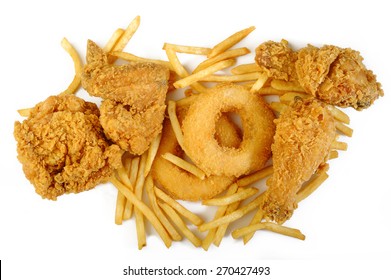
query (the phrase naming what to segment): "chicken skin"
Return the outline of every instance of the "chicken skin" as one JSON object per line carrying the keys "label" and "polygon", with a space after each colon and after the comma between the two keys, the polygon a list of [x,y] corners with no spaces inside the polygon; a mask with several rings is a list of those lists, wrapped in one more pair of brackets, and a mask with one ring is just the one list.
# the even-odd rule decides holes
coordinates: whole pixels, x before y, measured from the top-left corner
{"label": "chicken skin", "polygon": [[139,155],[146,151],[152,141],[161,131],[166,106],[165,105],[166,94],[168,90],[169,71],[166,67],[153,63],[133,63],[121,65],[108,64],[108,55],[92,41],[88,41],[87,56],[87,65],[84,67],[82,77],[82,85],[90,95],[103,98],[100,121],[107,137],[116,143],[123,149],[133,154]]}
{"label": "chicken skin", "polygon": [[357,110],[361,110],[367,108],[372,105],[377,98],[384,95],[381,85],[376,81],[376,77],[371,70],[366,69],[360,53],[349,48],[342,48],[330,45],[326,45],[320,48],[309,45],[296,52],[289,47],[287,42],[283,40],[279,43],[269,41],[260,45],[257,49],[255,61],[270,77],[287,81],[297,81],[304,89],[309,94],[329,104],[344,107],[351,107]]}
{"label": "chicken skin", "polygon": [[50,97],[35,106],[32,110],[29,117],[21,123],[15,121],[14,135],[17,142],[18,159],[22,163],[24,172],[28,180],[34,185],[36,193],[47,199],[56,200],[58,196],[67,193],[77,193],[94,188],[97,184],[107,181],[112,174],[113,168],[118,168],[121,164],[122,150],[116,145],[111,145],[107,140],[99,123],[99,111],[96,105],[72,95],[62,95]]}
{"label": "chicken skin", "polygon": [[326,162],[331,148],[331,145],[336,135],[335,123],[333,117],[323,103],[312,98],[304,100],[297,100],[289,108],[284,111],[276,121],[276,131],[272,147],[274,172],[265,195],[265,201],[262,207],[266,218],[277,222],[278,223],[283,223],[291,217],[295,208],[297,208],[296,195],[303,183],[310,179],[310,178],[320,166]]}

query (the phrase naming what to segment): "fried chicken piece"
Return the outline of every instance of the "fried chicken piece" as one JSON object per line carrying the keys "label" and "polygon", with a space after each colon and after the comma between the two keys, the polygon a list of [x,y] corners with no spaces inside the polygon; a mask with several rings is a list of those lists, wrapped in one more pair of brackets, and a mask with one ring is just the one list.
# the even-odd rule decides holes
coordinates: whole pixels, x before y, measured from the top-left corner
{"label": "fried chicken piece", "polygon": [[134,107],[136,110],[141,111],[150,106],[156,104],[160,104],[164,103],[165,97],[168,90],[168,82],[170,74],[169,69],[161,65],[153,63],[130,63],[122,65],[114,65],[108,63],[108,55],[98,46],[89,39],[87,49],[87,63],[83,70],[82,79],[82,86],[90,95],[112,100],[118,102]]}
{"label": "fried chicken piece", "polygon": [[289,219],[297,206],[296,199],[296,194],[304,182],[308,180],[323,163],[327,160],[332,143],[335,138],[336,132],[334,120],[330,113],[321,102],[311,98],[303,101],[298,99],[292,106],[282,113],[280,117],[276,120],[276,131],[272,147],[274,172],[270,183],[265,195],[265,201],[263,205],[263,209],[265,213],[265,217],[278,223],[282,223]]}
{"label": "fried chicken piece", "polygon": [[281,40],[281,42],[279,43],[272,41],[268,41],[258,46],[256,50],[255,62],[260,66],[263,71],[267,73],[269,77],[282,80],[289,81],[296,79],[295,62],[297,59],[297,53],[290,48],[287,40]]}
{"label": "fried chicken piece", "polygon": [[154,104],[148,107],[144,111],[139,112],[130,106],[107,99],[102,102],[100,109],[101,114],[100,119],[101,124],[107,137],[120,146],[123,150],[130,151],[131,153],[140,155],[146,151],[153,140],[162,130],[162,124],[164,119],[165,105],[159,104]]}
{"label": "fried chicken piece", "polygon": [[18,159],[22,164],[26,178],[34,185],[36,192],[44,198],[55,200],[64,193],[77,193],[94,188],[97,184],[107,181],[112,174],[113,168],[118,168],[121,163],[122,152],[118,146],[109,144],[99,123],[99,110],[94,103],[87,102],[73,95],[50,96],[33,108],[29,117],[21,123],[15,121],[14,136],[17,142]]}
{"label": "fried chicken piece", "polygon": [[365,65],[362,63],[363,59],[358,51],[353,50],[349,48],[341,48],[333,46],[325,46],[318,48],[309,46],[300,50],[298,54],[298,59],[296,62],[296,69],[299,82],[304,89],[326,103],[342,107],[352,107],[358,110],[369,108],[377,98],[384,95],[381,85],[376,81],[376,77],[372,71],[366,69]]}

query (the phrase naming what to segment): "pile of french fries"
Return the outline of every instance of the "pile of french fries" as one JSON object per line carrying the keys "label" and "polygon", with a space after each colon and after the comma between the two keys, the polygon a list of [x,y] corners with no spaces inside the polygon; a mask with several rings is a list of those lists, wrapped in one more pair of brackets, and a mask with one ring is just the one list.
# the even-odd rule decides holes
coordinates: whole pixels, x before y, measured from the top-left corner
{"label": "pile of french fries", "polygon": [[[227,231],[229,225],[241,219],[246,215],[254,213],[249,225],[232,230],[231,234],[234,239],[242,238],[245,245],[258,230],[266,230],[304,240],[305,236],[298,230],[263,220],[262,204],[264,199],[259,187],[255,187],[260,181],[271,176],[273,172],[273,166],[268,166],[257,172],[240,178],[234,183],[220,196],[201,202],[209,213],[214,212],[214,217],[209,221],[205,221],[161,190],[151,176],[150,171],[159,146],[161,134],[153,142],[147,152],[140,156],[135,156],[125,153],[122,166],[109,181],[118,189],[115,214],[115,223],[119,225],[130,218],[135,217],[138,245],[139,250],[146,246],[146,220],[152,225],[166,246],[170,247],[173,241],[179,241],[186,237],[195,247],[201,247],[206,251],[212,244],[219,246]],[[166,43],[162,46],[168,60],[143,58],[124,51],[124,49],[141,24],[139,15],[124,29],[117,29],[104,47],[104,51],[109,53],[111,64],[120,59],[127,61],[152,62],[165,65],[177,76],[173,85],[176,89],[184,89],[186,96],[178,100],[168,100],[168,115],[179,144],[182,146],[183,136],[176,114],[176,106],[189,105],[201,93],[208,88],[205,84],[226,82],[239,83],[249,88],[251,92],[264,96],[270,95],[279,97],[279,101],[269,103],[277,115],[287,108],[292,100],[298,97],[303,98],[309,97],[299,84],[269,78],[255,63],[236,65],[237,59],[252,53],[247,47],[233,48],[256,28],[252,26],[237,32],[211,47],[188,46]],[[297,202],[302,201],[314,192],[328,177],[327,172],[328,164],[324,164],[302,187],[297,194]],[[75,69],[75,77],[63,94],[74,94],[80,87],[82,64],[78,53],[64,37],[62,45],[74,61]],[[327,106],[337,122],[336,127],[340,134],[351,137],[353,132],[349,126],[349,116],[333,106]],[[200,178],[204,179],[205,173],[194,165],[172,154],[164,154],[164,158]],[[206,57],[203,61],[190,72],[179,60],[177,53],[182,53]],[[330,155],[330,160],[339,156],[337,150],[346,150],[348,144],[335,140]],[[29,109],[22,109],[19,113],[28,117]]]}

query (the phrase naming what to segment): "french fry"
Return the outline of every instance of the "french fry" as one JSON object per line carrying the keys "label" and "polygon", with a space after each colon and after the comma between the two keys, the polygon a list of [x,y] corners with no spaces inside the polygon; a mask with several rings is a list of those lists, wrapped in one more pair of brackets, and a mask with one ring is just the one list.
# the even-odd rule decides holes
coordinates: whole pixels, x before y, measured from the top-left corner
{"label": "french fry", "polygon": [[64,49],[71,57],[73,61],[74,65],[75,73],[74,77],[72,81],[69,85],[67,89],[60,93],[60,95],[65,94],[73,94],[77,91],[81,84],[81,80],[82,64],[81,60],[76,50],[69,42],[66,38],[62,38],[61,45]]}
{"label": "french fry", "polygon": [[226,60],[218,62],[217,63],[197,72],[179,80],[174,83],[175,88],[183,88],[201,80],[201,79],[210,75],[220,70],[227,68],[231,66],[235,63],[235,59],[228,59],[230,60]]}
{"label": "french fry", "polygon": [[288,104],[295,100],[297,98],[306,99],[312,97],[309,95],[304,93],[294,92],[287,92],[281,96],[280,97],[280,102],[285,103],[283,104]]}
{"label": "french fry", "polygon": [[109,53],[113,48],[125,31],[121,28],[118,28],[112,35],[108,41],[103,48],[103,51],[107,53]]}
{"label": "french fry", "polygon": [[143,202],[136,197],[137,196],[125,187],[127,186],[124,185],[114,177],[113,176],[110,180],[115,187],[121,192],[123,193],[128,200],[132,202],[133,205],[142,212],[142,213],[151,223],[163,241],[167,248],[171,246],[172,240],[163,226],[159,220],[150,208]]}
{"label": "french fry", "polygon": [[282,95],[286,93],[286,91],[283,91],[275,89],[269,86],[270,87],[264,87],[260,88],[257,92],[257,94],[264,95]]}
{"label": "french fry", "polygon": [[[126,205],[126,199],[124,195],[120,192],[118,190],[115,217],[115,223],[118,225],[122,224]],[[128,189],[132,191],[134,190],[133,186],[130,181],[128,174],[125,168],[123,166],[116,171],[117,176],[121,181]]]}
{"label": "french fry", "polygon": [[202,224],[204,221],[199,217],[195,214],[184,207],[178,202],[169,196],[161,190],[159,188],[155,187],[155,192],[157,197],[169,205],[184,217],[188,219],[191,223],[197,226]]}
{"label": "french fry", "polygon": [[[262,208],[260,207],[255,213],[249,225],[250,226],[258,223],[261,222],[264,216],[264,212]],[[243,243],[246,244],[251,240],[255,232],[251,232],[249,233],[244,235],[243,238]]]}
{"label": "french fry", "polygon": [[256,93],[257,92],[264,86],[268,79],[268,77],[265,73],[257,72],[255,73],[258,73],[258,77],[257,81],[253,84],[250,90],[250,92]]}
{"label": "french fry", "polygon": [[335,125],[337,130],[338,130],[345,135],[349,137],[352,137],[353,133],[353,129],[352,129],[346,125],[340,122],[336,121]]}
{"label": "french fry", "polygon": [[338,158],[339,154],[338,156],[338,151],[334,150],[331,150],[329,154],[329,159],[333,159]]}
{"label": "french fry", "polygon": [[158,150],[160,144],[162,133],[159,133],[152,142],[148,150],[144,173],[144,177],[146,177],[149,173],[151,169],[152,165]]}
{"label": "french fry", "polygon": [[[130,180],[132,186],[135,186],[137,178],[137,175],[139,168],[140,157],[134,157],[131,161],[131,165],[130,172],[129,176]],[[127,200],[124,211],[123,220],[127,220],[130,219],[133,213],[133,207],[132,203],[128,200]],[[131,190],[134,191],[134,189]]]}
{"label": "french fry", "polygon": [[178,53],[183,53],[199,55],[207,55],[210,53],[211,49],[211,48],[200,47],[192,46],[178,45],[176,44],[164,43],[163,48],[163,50],[171,49]]}
{"label": "french fry", "polygon": [[217,227],[223,224],[232,222],[239,219],[245,215],[249,212],[254,209],[260,205],[263,199],[263,195],[259,195],[252,201],[246,205],[231,213],[222,217],[203,224],[198,227],[201,232]]}
{"label": "french fry", "polygon": [[247,48],[243,47],[243,48],[234,49],[225,51],[220,54],[206,60],[205,60],[198,65],[193,71],[193,73],[195,73],[217,63],[217,62],[229,59],[234,58],[248,54],[251,51]]}
{"label": "french fry", "polygon": [[248,198],[258,192],[257,188],[250,187],[252,188],[239,188],[239,189],[235,194],[223,196],[222,197],[214,198],[202,201],[203,206],[204,205],[215,206],[229,205],[236,202],[244,200]]}
{"label": "french fry", "polygon": [[212,58],[230,48],[235,45],[251,33],[256,28],[253,26],[250,27],[242,30],[235,33],[214,46],[208,55],[208,58]]}
{"label": "french fry", "polygon": [[[199,80],[205,82],[239,82],[252,81],[256,81],[259,77],[259,76],[258,72],[254,72],[252,73],[233,75],[208,75],[200,78]],[[201,72],[197,72],[196,74],[200,73]]]}
{"label": "french fry", "polygon": [[328,174],[326,173],[326,169],[321,169],[316,175],[315,173],[315,178],[311,179],[307,184],[298,191],[296,198],[296,202],[299,203],[313,193],[328,177]]}
{"label": "french fry", "polygon": [[164,214],[158,204],[154,189],[154,184],[151,175],[148,175],[146,179],[145,186],[146,192],[148,196],[152,209],[156,215],[171,237],[173,241],[178,241],[182,240],[182,237],[177,231]]}
{"label": "french fry", "polygon": [[172,221],[178,228],[187,239],[196,247],[200,247],[202,243],[202,241],[191,231],[189,229],[185,223],[181,218],[175,211],[171,206],[164,202],[159,202],[159,205],[163,210],[170,218]]}
{"label": "french fry", "polygon": [[256,231],[265,229],[271,231],[288,236],[300,239],[300,240],[304,240],[305,236],[297,229],[292,228],[284,226],[269,222],[261,222],[263,223],[259,223],[244,227],[233,231],[232,233],[232,237],[236,239],[241,237],[245,235]]}
{"label": "french fry", "polygon": [[119,39],[112,49],[112,51],[116,52],[118,51],[122,51],[126,46],[130,40],[136,32],[140,24],[140,16],[136,16],[130,23],[126,29],[125,30],[123,34]]}
{"label": "french fry", "polygon": [[[230,223],[229,222],[219,226],[216,230],[216,232],[215,237],[213,242],[215,246],[219,247],[222,240],[225,235],[227,229]],[[226,210],[225,215],[228,215],[237,210],[240,205],[241,201],[237,201],[229,205],[228,206]]]}
{"label": "french fry", "polygon": [[236,75],[241,74],[245,74],[253,72],[258,72],[262,70],[256,63],[252,63],[248,64],[242,64],[232,68],[231,71],[232,74]]}
{"label": "french fry", "polygon": [[156,59],[143,58],[132,54],[127,52],[116,51],[108,53],[112,56],[123,59],[124,60],[132,62],[148,62],[157,64],[162,65],[166,67],[172,71],[174,71],[174,69],[172,65],[169,61],[167,61]]}
{"label": "french fry", "polygon": [[273,173],[273,166],[271,165],[269,166],[264,168],[256,172],[241,178],[237,180],[237,183],[239,187],[244,187],[249,185],[269,176]]}
{"label": "french fry", "polygon": [[[202,242],[202,247],[206,252],[215,239],[217,228],[211,228],[208,232],[206,236]],[[217,220],[218,219],[224,215],[228,206],[226,205],[218,207],[215,213],[213,220]],[[235,183],[231,185],[226,192],[226,195],[230,195],[235,193],[237,191],[238,187],[239,186]]]}
{"label": "french fry", "polygon": [[346,151],[348,147],[348,144],[344,142],[336,141],[336,140],[332,142],[331,147],[333,149]]}
{"label": "french fry", "polygon": [[335,119],[345,124],[349,124],[350,123],[350,119],[349,116],[339,109],[332,105],[328,105],[327,108],[328,108]]}
{"label": "french fry", "polygon": [[271,108],[275,111],[281,114],[284,110],[286,110],[289,106],[283,103],[279,102],[271,102],[270,105]]}
{"label": "french fry", "polygon": [[203,171],[196,166],[171,153],[166,153],[162,155],[163,158],[169,161],[177,166],[182,169],[185,170],[190,173],[202,180],[204,179],[206,175],[205,174]]}
{"label": "french fry", "polygon": [[176,112],[176,102],[171,100],[167,102],[169,103],[168,104],[167,109],[170,120],[171,125],[177,140],[181,148],[184,150],[183,139],[183,135]]}
{"label": "french fry", "polygon": [[[135,211],[136,226],[138,242],[138,248],[142,250],[142,247],[146,246],[146,235],[145,228],[144,217],[140,209],[136,208]],[[143,189],[145,180],[144,173],[146,161],[146,153],[144,153],[141,157],[139,168],[137,175],[137,178],[134,191],[137,198],[142,201]]]}
{"label": "french fry", "polygon": [[17,111],[21,117],[29,117],[32,109],[34,108],[25,108],[23,109],[18,109]]}
{"label": "french fry", "polygon": [[305,92],[305,90],[296,82],[290,82],[282,80],[274,79],[271,82],[271,87],[277,89],[277,90],[288,91],[301,92]]}
{"label": "french fry", "polygon": [[[176,74],[182,78],[188,77],[189,75],[189,73],[188,72],[180,62],[174,50],[170,48],[167,48],[166,50],[166,54],[168,58],[168,59],[176,73]],[[206,91],[206,88],[202,85],[199,83],[195,82],[190,85],[193,89],[194,89],[199,92],[203,92]]]}

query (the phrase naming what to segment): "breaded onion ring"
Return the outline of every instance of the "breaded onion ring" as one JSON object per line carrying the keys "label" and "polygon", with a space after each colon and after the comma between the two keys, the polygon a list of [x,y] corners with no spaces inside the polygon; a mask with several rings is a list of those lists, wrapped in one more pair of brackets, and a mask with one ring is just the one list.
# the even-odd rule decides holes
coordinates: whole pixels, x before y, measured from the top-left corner
{"label": "breaded onion ring", "polygon": [[[177,141],[169,119],[166,119],[164,123],[161,142],[151,171],[153,178],[159,182],[159,186],[176,199],[195,201],[207,199],[211,198],[224,191],[227,187],[233,183],[234,177],[218,176],[210,176],[202,180],[161,157],[164,154],[168,152],[181,157],[185,154]],[[215,136],[221,145],[228,147],[235,147],[239,146],[241,139],[240,134],[234,124],[230,122],[226,116],[222,116],[217,123],[218,128]],[[179,120],[182,120],[181,115],[186,114],[187,108],[179,108],[178,113]]]}
{"label": "breaded onion ring", "polygon": [[[266,103],[259,97],[242,86],[230,84],[223,84],[215,87],[199,95],[189,109],[182,126],[184,138],[184,148],[187,154],[197,166],[203,170],[207,175],[212,175],[239,176],[253,172],[262,168],[271,155],[271,146],[275,129],[273,121],[275,117],[273,113]],[[240,116],[243,129],[243,140],[238,148],[230,148],[219,145],[214,136],[216,129],[216,122],[224,112],[235,112]]]}

